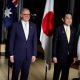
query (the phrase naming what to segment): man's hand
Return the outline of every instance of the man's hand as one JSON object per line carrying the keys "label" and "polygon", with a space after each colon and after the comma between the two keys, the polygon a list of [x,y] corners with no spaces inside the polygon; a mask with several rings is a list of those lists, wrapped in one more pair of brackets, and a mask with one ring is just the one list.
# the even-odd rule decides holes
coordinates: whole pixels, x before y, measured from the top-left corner
{"label": "man's hand", "polygon": [[36,58],[36,56],[32,56],[32,62],[35,62]]}
{"label": "man's hand", "polygon": [[74,64],[77,60],[76,56],[74,59],[73,57],[73,62]]}
{"label": "man's hand", "polygon": [[10,62],[13,63],[14,63],[14,56],[10,56]]}
{"label": "man's hand", "polygon": [[53,57],[53,62],[56,63],[57,63],[57,57]]}

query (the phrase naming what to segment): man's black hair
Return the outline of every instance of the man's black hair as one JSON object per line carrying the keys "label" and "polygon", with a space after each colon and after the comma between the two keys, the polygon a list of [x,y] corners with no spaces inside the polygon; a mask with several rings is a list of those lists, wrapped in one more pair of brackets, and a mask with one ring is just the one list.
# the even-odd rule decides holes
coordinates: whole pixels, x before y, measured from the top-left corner
{"label": "man's black hair", "polygon": [[66,15],[66,14],[70,14],[72,17],[72,13],[70,12],[65,12],[62,17],[64,19]]}

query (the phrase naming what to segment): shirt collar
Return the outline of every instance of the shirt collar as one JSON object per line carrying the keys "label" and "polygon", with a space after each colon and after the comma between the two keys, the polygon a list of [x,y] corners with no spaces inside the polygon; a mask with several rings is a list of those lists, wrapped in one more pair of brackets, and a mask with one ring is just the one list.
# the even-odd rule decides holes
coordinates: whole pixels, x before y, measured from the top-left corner
{"label": "shirt collar", "polygon": [[64,25],[65,30],[66,29],[70,29],[70,26]]}
{"label": "shirt collar", "polygon": [[24,24],[26,24],[24,23],[29,24],[29,21],[26,22],[22,20],[20,21]]}

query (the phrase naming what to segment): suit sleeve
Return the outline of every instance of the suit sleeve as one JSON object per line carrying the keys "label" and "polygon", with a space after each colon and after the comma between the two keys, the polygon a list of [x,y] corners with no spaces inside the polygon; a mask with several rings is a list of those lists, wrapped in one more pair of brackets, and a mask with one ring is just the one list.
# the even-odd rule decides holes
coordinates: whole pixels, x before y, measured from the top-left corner
{"label": "suit sleeve", "polygon": [[57,27],[55,34],[54,35],[53,46],[52,57],[57,57],[57,52],[56,54],[57,49],[58,39],[58,35],[59,29]]}
{"label": "suit sleeve", "polygon": [[34,53],[33,51],[33,56],[37,56],[37,33],[36,24],[34,27],[34,32],[33,43]]}
{"label": "suit sleeve", "polygon": [[16,31],[15,27],[16,27],[14,23],[13,25],[10,33],[9,46],[9,56],[10,56],[14,55],[14,51],[13,53],[14,48],[14,44]]}

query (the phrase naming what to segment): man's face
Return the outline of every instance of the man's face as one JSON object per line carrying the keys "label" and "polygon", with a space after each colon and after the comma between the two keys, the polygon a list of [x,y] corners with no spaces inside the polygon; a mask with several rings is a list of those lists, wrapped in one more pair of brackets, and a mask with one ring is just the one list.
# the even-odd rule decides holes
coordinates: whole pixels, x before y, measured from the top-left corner
{"label": "man's face", "polygon": [[66,14],[63,20],[63,21],[65,25],[70,26],[72,23],[72,15],[70,14]]}
{"label": "man's face", "polygon": [[30,17],[30,11],[26,9],[23,11],[22,10],[21,16],[22,20],[26,22],[27,21],[29,21]]}

